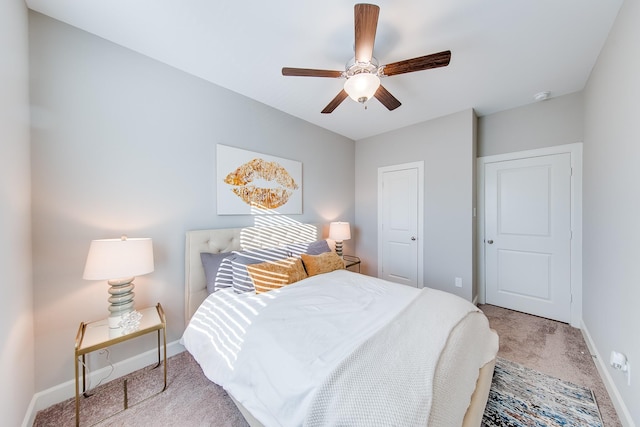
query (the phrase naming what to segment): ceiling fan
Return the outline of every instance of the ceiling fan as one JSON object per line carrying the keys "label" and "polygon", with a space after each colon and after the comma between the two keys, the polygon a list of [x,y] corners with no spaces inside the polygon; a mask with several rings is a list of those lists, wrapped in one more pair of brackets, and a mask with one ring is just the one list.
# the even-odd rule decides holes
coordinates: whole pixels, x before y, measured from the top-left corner
{"label": "ceiling fan", "polygon": [[449,50],[380,66],[377,60],[373,55],[373,51],[379,13],[379,6],[371,4],[355,4],[354,9],[355,47],[355,56],[346,65],[345,71],[326,70],[283,67],[282,72],[283,76],[325,77],[334,78],[347,78],[342,91],[321,111],[325,114],[330,113],[348,97],[363,104],[373,96],[385,106],[390,111],[397,108],[402,104],[395,97],[380,84],[380,78],[417,71],[447,66],[450,62],[451,54]]}

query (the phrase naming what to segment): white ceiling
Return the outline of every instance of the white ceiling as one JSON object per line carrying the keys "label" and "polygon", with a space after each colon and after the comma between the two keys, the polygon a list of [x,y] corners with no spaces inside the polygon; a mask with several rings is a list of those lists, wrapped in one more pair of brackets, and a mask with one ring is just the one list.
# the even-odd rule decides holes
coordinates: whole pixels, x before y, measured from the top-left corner
{"label": "white ceiling", "polygon": [[374,53],[381,65],[450,49],[453,57],[448,67],[388,77],[381,82],[403,105],[391,112],[374,99],[367,102],[368,109],[348,98],[330,115],[319,113],[343,87],[343,79],[281,76],[282,66],[342,70],[353,55],[353,2],[341,0],[260,0],[238,1],[205,0],[25,0],[29,8],[94,34],[317,125],[356,140],[470,108],[483,115],[534,102],[533,94],[547,90],[555,97],[583,89],[623,0],[382,0],[375,2],[381,7]]}

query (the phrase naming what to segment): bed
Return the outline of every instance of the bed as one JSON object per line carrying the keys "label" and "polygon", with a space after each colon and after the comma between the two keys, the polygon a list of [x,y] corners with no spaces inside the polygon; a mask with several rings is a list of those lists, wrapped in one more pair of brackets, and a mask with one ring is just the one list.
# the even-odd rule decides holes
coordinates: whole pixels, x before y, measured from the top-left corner
{"label": "bed", "polygon": [[[200,365],[208,378],[224,387],[251,426],[292,425],[379,425],[480,426],[489,391],[498,345],[497,335],[489,328],[487,319],[475,306],[451,294],[431,289],[416,289],[337,268],[267,292],[239,292],[231,286],[209,293],[202,254],[224,254],[236,251],[256,251],[275,248],[304,248],[312,242],[322,242],[323,226],[315,224],[284,224],[271,226],[189,231],[186,236],[185,265],[185,320],[188,325],[181,341]],[[327,259],[336,253],[304,255],[304,260]],[[287,250],[287,259],[297,264],[301,254]],[[259,275],[251,274],[258,286]]]}

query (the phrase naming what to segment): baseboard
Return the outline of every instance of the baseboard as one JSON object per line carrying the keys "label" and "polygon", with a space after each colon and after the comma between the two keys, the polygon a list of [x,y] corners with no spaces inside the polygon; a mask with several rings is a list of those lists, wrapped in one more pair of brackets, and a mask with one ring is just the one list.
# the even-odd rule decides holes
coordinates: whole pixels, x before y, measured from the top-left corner
{"label": "baseboard", "polygon": [[[34,394],[29,406],[22,425],[24,427],[29,427],[33,425],[37,412],[50,406],[68,399],[75,397],[75,379],[74,379]],[[157,349],[154,349],[122,361],[114,363],[114,369],[112,375],[108,378],[111,380],[118,378],[157,362]],[[185,351],[185,348],[177,341],[167,344],[167,358]],[[90,372],[89,376],[92,382],[97,382],[112,370],[109,366]]]}
{"label": "baseboard", "polygon": [[635,424],[628,409],[625,404],[609,372],[606,362],[607,359],[601,357],[592,339],[584,322],[582,322],[581,331],[591,354],[595,356],[594,361],[597,369],[613,404],[620,421],[624,427],[635,427]]}

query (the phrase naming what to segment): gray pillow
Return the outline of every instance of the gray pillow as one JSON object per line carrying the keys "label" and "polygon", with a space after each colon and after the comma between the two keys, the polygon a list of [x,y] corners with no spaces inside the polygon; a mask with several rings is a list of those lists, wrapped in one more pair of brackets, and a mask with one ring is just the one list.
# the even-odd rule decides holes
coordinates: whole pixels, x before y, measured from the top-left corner
{"label": "gray pillow", "polygon": [[216,254],[212,253],[203,252],[199,254],[204,268],[208,293],[210,294],[223,288],[231,287],[233,282],[231,265],[230,262],[224,260],[233,254],[229,252]]}
{"label": "gray pillow", "polygon": [[240,251],[236,252],[228,258],[233,268],[233,278],[232,285],[236,293],[241,293],[254,291],[255,287],[246,267],[248,265],[260,263],[268,261],[274,261],[288,258],[288,251],[284,248],[274,248],[270,249],[259,249]]}
{"label": "gray pillow", "polygon": [[326,240],[320,240],[315,242],[307,243],[291,244],[286,247],[290,256],[299,258],[301,254],[316,255],[331,251],[328,244]]}

